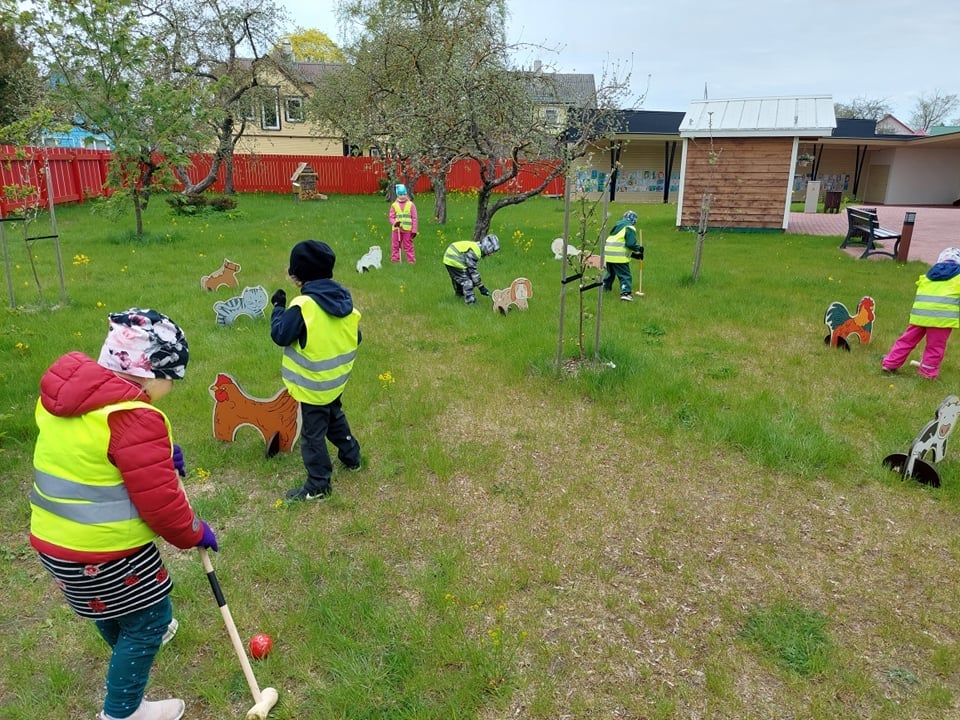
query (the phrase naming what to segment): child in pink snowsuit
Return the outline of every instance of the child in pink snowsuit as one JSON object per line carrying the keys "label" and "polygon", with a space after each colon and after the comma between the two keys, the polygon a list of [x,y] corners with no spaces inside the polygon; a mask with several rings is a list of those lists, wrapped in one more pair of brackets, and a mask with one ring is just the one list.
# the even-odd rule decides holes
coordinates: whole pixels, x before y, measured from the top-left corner
{"label": "child in pink snowsuit", "polygon": [[401,259],[401,250],[406,256],[408,263],[412,264],[416,263],[413,239],[418,235],[418,223],[416,206],[409,197],[405,185],[399,183],[396,187],[397,200],[391,204],[389,211],[389,221],[392,229],[391,242],[391,262],[398,263]]}
{"label": "child in pink snowsuit", "polygon": [[917,289],[907,328],[882,360],[882,370],[892,373],[905,363],[908,357],[921,340],[925,338],[925,344],[918,370],[918,376],[932,380],[938,376],[941,364],[952,329],[960,327],[960,249],[952,247],[942,251],[934,265],[917,280]]}

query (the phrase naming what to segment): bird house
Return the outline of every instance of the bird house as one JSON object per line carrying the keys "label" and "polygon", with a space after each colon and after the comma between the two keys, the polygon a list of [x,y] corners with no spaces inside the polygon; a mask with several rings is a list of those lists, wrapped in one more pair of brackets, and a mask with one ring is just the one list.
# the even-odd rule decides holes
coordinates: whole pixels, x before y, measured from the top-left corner
{"label": "bird house", "polygon": [[291,178],[291,181],[297,200],[305,200],[314,199],[320,197],[317,191],[317,182],[318,178],[317,174],[311,166],[305,162],[299,163]]}

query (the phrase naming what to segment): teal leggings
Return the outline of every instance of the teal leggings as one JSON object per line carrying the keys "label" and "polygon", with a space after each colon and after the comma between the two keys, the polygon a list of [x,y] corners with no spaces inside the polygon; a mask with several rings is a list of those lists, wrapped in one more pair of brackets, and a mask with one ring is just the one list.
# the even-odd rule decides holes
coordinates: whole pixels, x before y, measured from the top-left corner
{"label": "teal leggings", "polygon": [[126,718],[135,712],[143,699],[153,661],[162,643],[162,638],[172,619],[172,603],[168,594],[159,602],[145,609],[112,619],[94,621],[102,637],[113,649],[106,680],[106,697],[103,709],[104,713],[113,718]]}

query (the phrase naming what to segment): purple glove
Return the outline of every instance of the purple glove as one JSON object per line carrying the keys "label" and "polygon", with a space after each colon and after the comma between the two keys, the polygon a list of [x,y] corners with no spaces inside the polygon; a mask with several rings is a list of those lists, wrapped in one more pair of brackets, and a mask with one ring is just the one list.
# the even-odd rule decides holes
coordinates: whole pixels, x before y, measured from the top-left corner
{"label": "purple glove", "polygon": [[182,450],[179,445],[175,444],[173,446],[172,458],[174,466],[181,478],[186,477],[187,474],[185,464],[184,456]]}
{"label": "purple glove", "polygon": [[206,522],[201,520],[201,524],[203,529],[203,534],[201,539],[195,546],[209,549],[215,552],[218,552],[218,545],[216,537],[210,526]]}

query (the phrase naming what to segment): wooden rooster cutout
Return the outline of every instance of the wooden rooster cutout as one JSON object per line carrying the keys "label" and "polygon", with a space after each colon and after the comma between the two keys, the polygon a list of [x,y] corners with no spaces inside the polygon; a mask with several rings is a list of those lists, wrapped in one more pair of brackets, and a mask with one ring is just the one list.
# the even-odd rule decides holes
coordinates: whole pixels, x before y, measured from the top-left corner
{"label": "wooden rooster cutout", "polygon": [[300,405],[284,388],[271,398],[256,398],[249,395],[242,389],[233,377],[225,373],[219,373],[209,390],[215,401],[213,413],[213,435],[218,440],[232,442],[241,426],[251,426],[259,432],[266,443],[266,456],[271,457],[280,452],[289,452],[299,437],[301,425]]}
{"label": "wooden rooster cutout", "polygon": [[873,323],[875,318],[875,304],[873,298],[865,295],[858,304],[856,314],[851,315],[846,306],[839,302],[832,302],[825,311],[824,321],[830,330],[830,334],[824,338],[824,343],[833,347],[841,347],[850,352],[849,337],[856,336],[861,345],[867,344],[871,341]]}

